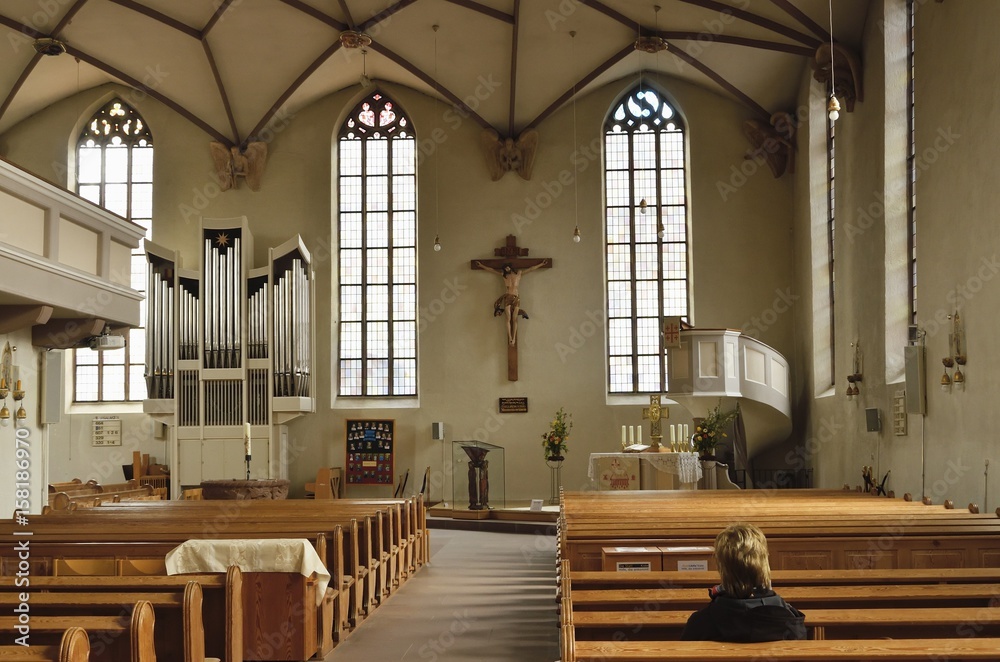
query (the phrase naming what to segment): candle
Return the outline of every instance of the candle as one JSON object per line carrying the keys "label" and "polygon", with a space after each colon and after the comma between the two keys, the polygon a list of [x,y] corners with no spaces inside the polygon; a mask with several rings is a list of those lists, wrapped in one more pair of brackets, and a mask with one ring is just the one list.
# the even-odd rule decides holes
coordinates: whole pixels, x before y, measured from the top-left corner
{"label": "candle", "polygon": [[626,426],[623,425],[621,429],[621,441],[623,448],[626,444]]}
{"label": "candle", "polygon": [[7,387],[6,379],[1,377],[0,378],[0,389],[6,389]]}
{"label": "candle", "polygon": [[670,426],[670,438],[671,444],[675,444],[677,442],[676,433],[676,427],[673,423]]}
{"label": "candle", "polygon": [[633,426],[629,426],[629,441],[630,445],[635,443],[635,427]]}
{"label": "candle", "polygon": [[245,455],[250,457],[251,453],[251,428],[249,422],[246,422],[244,425],[245,438],[244,442],[245,450]]}
{"label": "candle", "polygon": [[22,390],[22,385],[21,380],[18,379],[16,383],[16,387],[15,390]]}
{"label": "candle", "polygon": [[637,443],[641,444],[642,442],[642,426],[638,426]]}

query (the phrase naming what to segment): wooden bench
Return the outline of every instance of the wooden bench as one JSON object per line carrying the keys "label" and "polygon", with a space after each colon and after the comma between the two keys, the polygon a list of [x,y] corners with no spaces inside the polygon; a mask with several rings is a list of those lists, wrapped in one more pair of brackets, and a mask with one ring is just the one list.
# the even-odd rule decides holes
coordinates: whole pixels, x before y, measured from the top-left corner
{"label": "wooden bench", "polygon": [[697,641],[575,641],[573,625],[564,625],[561,631],[562,662],[746,662],[750,660],[766,660],[770,662],[814,662],[834,660],[841,662],[862,662],[880,660],[891,660],[895,662],[935,660],[939,662],[973,660],[996,660],[1000,642],[998,638],[909,639],[905,640],[865,639],[829,641],[824,640],[786,641],[743,644]]}
{"label": "wooden bench", "polygon": [[0,646],[0,660],[7,662],[89,662],[90,656],[90,647],[87,633],[82,627],[72,626],[65,629],[59,644],[49,645],[4,645]]}
{"label": "wooden bench", "polygon": [[[91,641],[87,648],[88,655],[92,649],[97,654],[113,648],[112,659],[123,660],[127,659],[131,662],[156,662],[156,651],[154,645],[154,612],[150,601],[140,600],[128,606],[124,614],[109,616],[93,616],[80,614],[77,610],[81,606],[87,606],[86,600],[76,601],[77,594],[62,596],[65,600],[53,601],[48,599],[48,594],[32,594],[30,602],[32,608],[30,630],[32,639],[45,639],[48,634],[63,637],[65,632],[74,627],[79,627]],[[13,616],[0,616],[0,629],[14,631],[17,626],[17,618]],[[19,598],[15,595],[0,594],[0,604],[12,604],[8,597]],[[60,615],[51,615],[51,611],[58,611]],[[0,660],[8,659],[0,653]],[[185,658],[185,662],[191,662],[191,658]],[[55,609],[45,609],[53,605]],[[120,600],[118,606],[124,605]]]}
{"label": "wooden bench", "polygon": [[[1000,637],[1000,607],[912,607],[884,609],[866,607],[862,608],[804,609],[805,625],[810,639],[897,638],[964,637],[979,636]],[[564,606],[560,623],[574,625],[576,640],[678,640],[692,612],[688,610],[647,611],[642,609],[614,611],[574,611]]]}
{"label": "wooden bench", "polygon": [[882,499],[866,496],[755,493],[746,489],[736,498],[725,492],[658,492],[623,496],[617,493],[563,493],[559,527],[559,556],[570,561],[574,570],[600,570],[602,548],[614,546],[711,545],[717,532],[733,521],[751,521],[759,526],[768,538],[773,569],[787,569],[891,567],[951,567],[1000,566],[1000,518],[895,499]]}
{"label": "wooden bench", "polygon": [[[60,614],[87,628],[88,632],[107,632],[116,630],[108,627],[109,619],[121,618],[122,605],[143,601],[157,609],[155,647],[160,659],[179,659],[183,650],[183,660],[204,660],[206,647],[223,660],[238,662],[242,661],[242,573],[235,565],[224,575],[205,574],[201,575],[111,577],[76,576],[66,577],[30,576],[33,632],[39,612],[46,615]],[[16,586],[14,577],[0,577],[0,604],[4,604],[25,588]],[[204,626],[205,620],[224,627],[213,627],[206,633]]]}

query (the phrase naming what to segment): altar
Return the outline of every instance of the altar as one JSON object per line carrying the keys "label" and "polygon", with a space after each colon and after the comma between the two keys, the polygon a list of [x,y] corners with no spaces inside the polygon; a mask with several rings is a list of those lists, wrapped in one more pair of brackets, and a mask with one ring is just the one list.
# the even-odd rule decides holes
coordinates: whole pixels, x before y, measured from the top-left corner
{"label": "altar", "polygon": [[697,482],[703,476],[697,452],[657,452],[619,453],[591,453],[587,475],[597,490],[644,490],[697,489]]}

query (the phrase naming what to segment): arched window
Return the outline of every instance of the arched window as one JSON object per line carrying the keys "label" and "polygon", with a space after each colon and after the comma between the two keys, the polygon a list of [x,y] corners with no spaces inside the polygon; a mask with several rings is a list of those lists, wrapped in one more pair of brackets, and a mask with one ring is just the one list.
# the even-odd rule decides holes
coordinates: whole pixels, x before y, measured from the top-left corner
{"label": "arched window", "polygon": [[339,396],[415,396],[417,392],[416,221],[416,143],[412,125],[400,106],[377,90],[352,109],[339,133],[339,212],[338,217],[340,302],[338,392]]}
{"label": "arched window", "polygon": [[604,126],[609,387],[611,393],[663,392],[667,387],[666,355],[661,340],[661,322],[664,316],[689,317],[685,139],[683,123],[675,111],[655,90],[639,85],[616,103]]}
{"label": "arched window", "polygon": [[[115,98],[102,107],[86,124],[78,139],[76,152],[77,194],[145,228],[146,238],[150,238],[152,203],[153,140],[147,124],[137,112],[121,99]],[[144,326],[128,330],[125,349],[97,352],[87,349],[75,349],[75,371],[74,400],[80,402],[109,401],[140,401],[146,398]],[[145,295],[145,248],[141,245],[131,253],[131,287]],[[145,323],[144,304],[140,312],[140,320]]]}

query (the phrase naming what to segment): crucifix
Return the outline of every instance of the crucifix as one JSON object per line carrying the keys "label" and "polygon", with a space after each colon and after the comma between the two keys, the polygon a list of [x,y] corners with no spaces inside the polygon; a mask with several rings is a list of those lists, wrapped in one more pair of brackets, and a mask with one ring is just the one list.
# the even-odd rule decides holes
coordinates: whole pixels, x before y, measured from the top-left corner
{"label": "crucifix", "polygon": [[[661,408],[661,398],[660,394],[650,395],[650,406],[642,410],[642,418],[650,420],[650,433],[651,443],[650,450],[654,452],[658,452],[660,448],[660,441],[662,437],[661,419],[669,419],[669,408]],[[671,450],[676,451],[672,443]]]}
{"label": "crucifix", "polygon": [[541,268],[552,268],[552,258],[528,258],[528,248],[517,247],[516,235],[507,235],[505,246],[494,249],[495,258],[483,260],[471,260],[472,270],[482,270],[498,275],[503,279],[505,291],[494,303],[494,316],[505,315],[508,345],[508,381],[518,381],[517,336],[518,318],[528,319],[528,315],[520,305],[519,286],[522,275]]}

